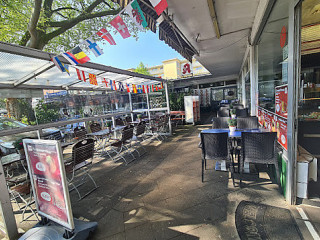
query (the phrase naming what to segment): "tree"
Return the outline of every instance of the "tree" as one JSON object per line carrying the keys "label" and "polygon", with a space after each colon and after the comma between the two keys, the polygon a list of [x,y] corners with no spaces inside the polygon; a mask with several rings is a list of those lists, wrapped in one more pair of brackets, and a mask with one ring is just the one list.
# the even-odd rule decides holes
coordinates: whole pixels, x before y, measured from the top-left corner
{"label": "tree", "polygon": [[[99,38],[95,33],[102,28],[109,28],[108,22],[121,10],[119,5],[110,0],[18,0],[0,0],[0,23],[2,28],[0,34],[0,41],[8,42],[43,50],[54,52],[62,52],[73,48],[81,42],[81,39],[86,39],[94,34],[94,38]],[[127,21],[132,35],[136,37],[137,29],[130,21]]]}
{"label": "tree", "polygon": [[137,73],[138,73],[151,76],[151,74],[150,74],[148,69],[141,61],[138,66],[134,71]]}

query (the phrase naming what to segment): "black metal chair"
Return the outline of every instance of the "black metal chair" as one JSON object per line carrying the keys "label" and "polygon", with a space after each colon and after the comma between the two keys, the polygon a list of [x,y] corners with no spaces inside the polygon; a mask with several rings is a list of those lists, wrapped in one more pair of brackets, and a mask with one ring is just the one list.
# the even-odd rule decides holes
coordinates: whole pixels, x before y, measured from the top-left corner
{"label": "black metal chair", "polygon": [[223,107],[221,107],[217,112],[217,117],[229,117],[230,115],[230,113],[229,110],[230,112],[229,108]]}
{"label": "black metal chair", "polygon": [[[146,139],[144,138],[145,134],[146,127],[146,123],[145,121],[141,121],[135,128],[135,132],[134,135],[136,139],[135,138],[135,142],[144,150],[144,153],[146,153],[146,149],[142,144],[142,142]],[[136,149],[136,150],[140,157],[141,155],[138,149]]]}
{"label": "black metal chair", "polygon": [[102,130],[101,124],[95,122],[90,124],[90,129],[92,133],[98,132],[98,131]]}
{"label": "black metal chair", "polygon": [[[206,168],[207,164],[207,160],[226,160],[229,164],[229,168],[231,171],[231,175],[234,185],[234,168],[230,166],[232,165],[233,167],[233,159],[228,139],[228,134],[227,132],[224,132],[220,133],[200,133],[201,137],[202,159],[202,183],[204,180],[204,171]],[[231,163],[230,165],[230,161],[231,159]]]}
{"label": "black metal chair", "polygon": [[275,166],[278,184],[280,183],[280,176],[278,163],[276,149],[276,142],[277,132],[242,132],[241,136],[242,138],[241,154],[240,167],[240,188],[242,183],[242,176],[244,168],[244,162],[252,163],[257,164],[272,164]]}
{"label": "black metal chair", "polygon": [[215,117],[213,118],[212,119],[212,129],[221,129],[228,128],[228,121],[229,117]]}
{"label": "black metal chair", "polygon": [[74,128],[74,137],[78,140],[80,140],[86,138],[87,132],[86,128],[84,127],[83,127],[77,126],[79,127]]}
{"label": "black metal chair", "polygon": [[235,108],[236,110],[236,116],[239,117],[248,117],[249,116],[248,111],[248,109],[246,108]]}
{"label": "black metal chair", "polygon": [[238,119],[237,117],[237,128],[240,129],[255,129],[259,128],[258,118],[256,117],[247,117],[243,118],[239,117]]}
{"label": "black metal chair", "polygon": [[[98,188],[97,184],[89,173],[89,172],[92,167],[93,160],[94,154],[94,144],[95,140],[91,138],[87,138],[80,141],[73,145],[72,150],[71,159],[67,157],[64,159],[68,182],[72,187],[69,191],[75,190],[78,194],[80,200]],[[85,182],[88,177],[92,181],[94,186],[88,192],[83,195],[80,194],[78,187],[85,183]]]}
{"label": "black metal chair", "polygon": [[125,124],[122,118],[118,118],[116,119],[115,120],[115,125],[118,126],[125,126]]}

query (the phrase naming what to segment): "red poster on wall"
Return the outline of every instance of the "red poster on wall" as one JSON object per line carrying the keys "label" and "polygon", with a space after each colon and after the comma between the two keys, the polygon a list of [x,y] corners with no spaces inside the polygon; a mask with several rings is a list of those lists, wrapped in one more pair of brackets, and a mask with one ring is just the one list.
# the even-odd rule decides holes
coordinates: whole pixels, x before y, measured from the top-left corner
{"label": "red poster on wall", "polygon": [[277,136],[279,144],[287,150],[287,120],[284,118],[278,117],[276,116],[277,121],[276,122],[277,125],[276,126]]}
{"label": "red poster on wall", "polygon": [[288,92],[288,85],[283,85],[275,88],[275,113],[280,116],[286,118],[287,118],[287,110]]}
{"label": "red poster on wall", "polygon": [[71,207],[64,166],[60,147],[58,141],[48,140],[32,140],[27,139],[23,140],[25,149],[32,186],[38,213],[43,216],[66,227],[71,230],[74,229],[73,217],[72,214]]}

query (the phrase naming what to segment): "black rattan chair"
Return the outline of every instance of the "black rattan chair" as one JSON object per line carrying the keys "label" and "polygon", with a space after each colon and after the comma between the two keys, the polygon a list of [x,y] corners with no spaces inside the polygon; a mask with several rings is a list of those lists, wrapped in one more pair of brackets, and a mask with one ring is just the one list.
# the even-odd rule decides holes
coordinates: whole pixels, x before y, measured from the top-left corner
{"label": "black rattan chair", "polygon": [[239,117],[247,117],[250,115],[248,113],[248,109],[246,108],[236,108],[236,116]]}
{"label": "black rattan chair", "polygon": [[201,133],[201,137],[202,159],[202,183],[204,180],[204,171],[206,168],[207,164],[207,160],[226,160],[229,165],[230,166],[232,179],[234,185],[234,171],[233,167],[231,167],[230,163],[230,159],[233,166],[233,160],[229,143],[228,139],[228,135],[227,131],[222,133]]}
{"label": "black rattan chair", "polygon": [[[68,182],[72,187],[69,191],[75,190],[78,195],[80,200],[98,188],[97,184],[89,173],[92,166],[94,154],[94,144],[95,140],[90,138],[86,138],[78,142],[72,147],[72,151],[71,158],[65,157],[64,162],[65,160],[65,167],[67,175]],[[84,194],[80,194],[79,186],[83,185],[88,177],[93,183],[93,187],[88,192]]]}
{"label": "black rattan chair", "polygon": [[237,128],[240,129],[255,129],[259,128],[258,118],[256,117],[247,117],[243,118],[237,118]]}
{"label": "black rattan chair", "polygon": [[75,128],[74,129],[74,137],[79,140],[84,139],[86,137],[87,131],[85,127],[81,127],[79,126]]}
{"label": "black rattan chair", "polygon": [[212,129],[221,129],[228,128],[228,121],[229,117],[214,117],[212,120]]}
{"label": "black rattan chair", "polygon": [[90,125],[90,129],[92,133],[98,132],[98,131],[102,130],[101,125],[101,124],[95,122],[91,124]]}
{"label": "black rattan chair", "polygon": [[280,176],[277,157],[276,150],[276,140],[277,132],[242,132],[241,136],[242,138],[241,154],[240,167],[240,188],[242,183],[242,176],[244,168],[244,162],[252,163],[257,164],[273,164],[275,167],[277,177],[278,185],[280,182]]}
{"label": "black rattan chair", "polygon": [[217,117],[229,117],[230,115],[229,110],[230,112],[229,108],[221,107],[217,112]]}

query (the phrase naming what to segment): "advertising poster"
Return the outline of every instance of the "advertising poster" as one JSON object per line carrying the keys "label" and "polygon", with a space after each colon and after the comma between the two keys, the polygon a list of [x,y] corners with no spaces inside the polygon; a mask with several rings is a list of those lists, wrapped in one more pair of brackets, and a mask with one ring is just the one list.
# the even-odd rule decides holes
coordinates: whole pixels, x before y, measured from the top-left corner
{"label": "advertising poster", "polygon": [[24,140],[24,145],[28,162],[29,171],[34,194],[36,206],[39,214],[70,229],[74,228],[69,195],[63,161],[61,155],[61,149],[57,141],[49,140]]}
{"label": "advertising poster", "polygon": [[261,125],[262,126],[266,129],[273,132],[277,132],[277,139],[280,145],[286,149],[287,151],[287,122],[286,118],[283,118],[273,113],[261,108],[258,108],[258,120]]}
{"label": "advertising poster", "polygon": [[287,85],[283,85],[275,88],[275,106],[276,114],[282,117],[287,118],[287,107],[288,91],[288,87]]}

